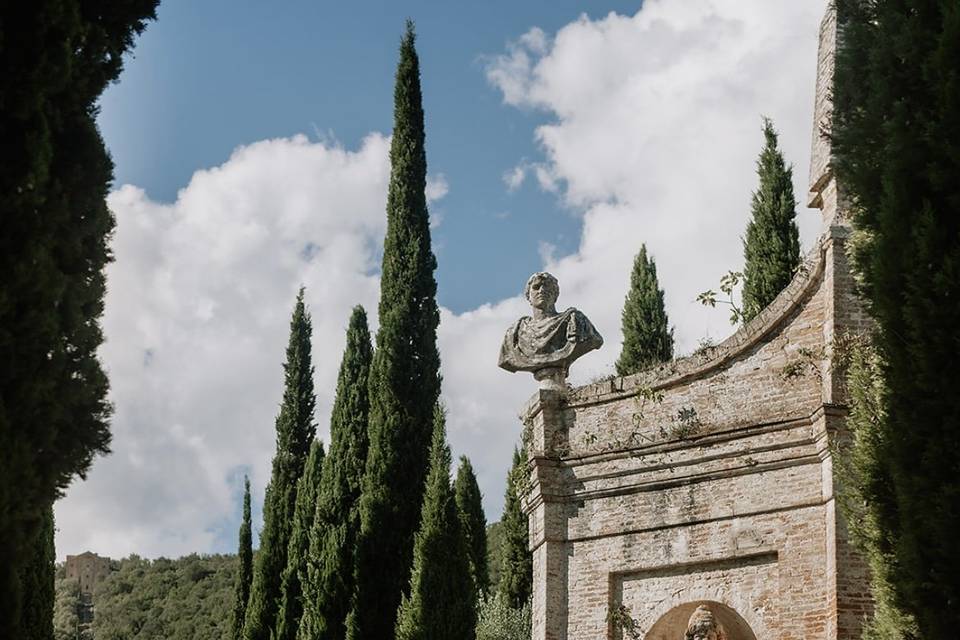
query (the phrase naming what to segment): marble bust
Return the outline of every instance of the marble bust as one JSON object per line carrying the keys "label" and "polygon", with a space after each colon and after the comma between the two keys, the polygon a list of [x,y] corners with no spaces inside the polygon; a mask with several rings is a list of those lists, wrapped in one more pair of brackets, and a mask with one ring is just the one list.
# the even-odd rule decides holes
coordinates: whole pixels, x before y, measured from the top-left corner
{"label": "marble bust", "polygon": [[684,640],[726,640],[726,635],[723,627],[719,624],[710,608],[704,605],[700,605],[695,610],[689,620],[687,629],[684,636]]}
{"label": "marble bust", "polygon": [[525,316],[516,321],[507,331],[502,343],[499,358],[499,367],[511,372],[522,371],[531,371],[544,389],[563,389],[570,365],[581,356],[601,346],[604,341],[592,324],[583,313],[573,307],[559,313],[554,306],[559,296],[559,284],[555,277],[545,272],[539,272],[532,275],[526,284],[524,292],[533,309],[532,316]]}

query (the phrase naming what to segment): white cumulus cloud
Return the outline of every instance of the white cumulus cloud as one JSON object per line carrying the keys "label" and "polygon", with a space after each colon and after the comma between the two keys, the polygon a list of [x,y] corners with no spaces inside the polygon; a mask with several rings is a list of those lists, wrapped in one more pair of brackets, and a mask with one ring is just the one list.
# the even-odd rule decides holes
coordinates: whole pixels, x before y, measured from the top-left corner
{"label": "white cumulus cloud", "polygon": [[372,133],[355,152],[330,144],[309,142],[304,136],[266,141],[239,148],[224,165],[196,173],[172,205],[154,202],[140,189],[127,185],[110,194],[109,204],[119,221],[113,247],[117,259],[109,268],[102,356],[110,376],[114,405],[112,456],[97,460],[87,482],[76,482],[56,508],[61,555],[90,548],[117,556],[135,552],[149,556],[212,550],[223,522],[236,512],[243,473],[250,473],[256,497],[261,500],[274,447],[273,425],[280,398],[284,352],[296,290],[303,283],[313,316],[319,431],[324,436],[350,308],[361,302],[374,315],[378,291],[379,252],[385,227],[384,204],[389,169],[387,137]]}
{"label": "white cumulus cloud", "polygon": [[527,174],[528,168],[525,164],[522,163],[515,166],[511,169],[503,173],[503,180],[509,191],[516,191],[524,182]]}

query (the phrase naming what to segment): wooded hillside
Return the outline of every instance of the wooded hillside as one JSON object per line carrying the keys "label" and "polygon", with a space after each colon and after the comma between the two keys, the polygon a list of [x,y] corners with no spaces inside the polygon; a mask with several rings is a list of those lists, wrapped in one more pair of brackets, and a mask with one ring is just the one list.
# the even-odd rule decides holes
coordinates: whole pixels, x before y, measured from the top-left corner
{"label": "wooded hillside", "polygon": [[[78,625],[78,607],[81,603],[76,582],[68,580],[61,565],[56,573],[55,640],[143,640],[161,638],[168,640],[221,640],[229,637],[230,617],[232,611],[234,581],[237,564],[237,555],[193,555],[173,560],[162,558],[150,561],[134,555],[114,563],[115,569],[105,581],[96,586],[93,598],[95,613],[94,622],[88,630]],[[494,590],[499,575],[500,551],[499,523],[492,523],[488,528],[488,564]]]}
{"label": "wooded hillside", "polygon": [[236,555],[217,555],[201,556],[194,554],[174,560],[163,558],[147,560],[134,555],[115,563],[116,570],[95,589],[93,599],[95,616],[90,632],[80,636],[76,609],[80,601],[75,585],[68,582],[62,570],[57,572],[57,598],[54,615],[57,640],[88,639],[94,636],[98,640],[143,640],[161,638],[168,640],[220,640],[228,636],[233,599],[233,584],[237,561]]}

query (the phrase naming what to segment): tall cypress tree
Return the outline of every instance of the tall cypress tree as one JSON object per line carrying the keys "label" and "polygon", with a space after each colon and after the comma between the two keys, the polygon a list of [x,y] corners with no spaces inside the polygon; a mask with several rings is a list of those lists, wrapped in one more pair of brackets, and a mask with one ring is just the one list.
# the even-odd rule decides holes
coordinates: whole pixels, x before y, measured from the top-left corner
{"label": "tall cypress tree", "polygon": [[249,478],[245,476],[242,521],[239,531],[238,552],[238,571],[235,582],[235,598],[230,639],[235,640],[241,640],[246,610],[249,598],[253,571],[253,563],[250,486]]}
{"label": "tall cypress tree", "polygon": [[23,603],[19,624],[19,634],[17,638],[23,640],[49,640],[53,637],[54,629],[53,622],[55,595],[54,580],[55,576],[54,519],[53,509],[51,505],[44,514],[42,526],[29,558],[21,570],[21,587],[23,595]]}
{"label": "tall cypress tree", "polygon": [[655,263],[652,257],[648,257],[645,245],[641,245],[641,249],[635,257],[631,278],[630,290],[627,295],[622,312],[622,322],[623,344],[621,353],[615,365],[617,374],[622,376],[631,374],[653,365],[670,360],[673,356],[673,335],[664,306],[664,291],[659,288]]}
{"label": "tall cypress tree", "polygon": [[513,463],[508,475],[504,510],[501,520],[502,538],[500,582],[498,586],[499,592],[512,608],[519,608],[528,602],[532,594],[532,558],[529,548],[529,532],[528,517],[522,512],[520,490],[528,480],[525,461],[518,448],[514,448]]}
{"label": "tall cypress tree", "polygon": [[298,483],[293,523],[287,555],[287,564],[281,577],[281,600],[276,627],[275,640],[294,640],[297,634],[304,608],[303,601],[303,585],[306,577],[309,548],[309,534],[313,527],[316,505],[319,494],[325,455],[323,444],[317,439],[313,440],[303,473]]}
{"label": "tall cypress tree", "polygon": [[330,426],[330,450],[323,467],[322,479],[313,526],[310,532],[307,571],[303,585],[304,605],[298,636],[302,640],[342,640],[346,634],[345,620],[350,610],[354,586],[355,551],[361,525],[360,499],[368,446],[367,432],[369,408],[368,381],[373,351],[365,311],[360,305],[353,309],[346,336],[346,345],[340,367]]}
{"label": "tall cypress tree", "polygon": [[450,483],[451,454],[446,442],[444,411],[438,406],[435,412],[435,423],[430,454],[430,464],[419,529],[415,537],[414,554],[409,596],[403,595],[396,622],[395,636],[396,640],[444,640],[452,638],[471,640],[475,637],[476,617],[476,589],[471,573],[470,554],[460,524],[455,495]]}
{"label": "tall cypress tree", "polygon": [[20,573],[25,559],[30,557],[50,505],[74,477],[86,473],[94,456],[108,452],[110,410],[107,378],[96,356],[103,339],[100,323],[105,289],[104,268],[111,258],[107,240],[115,224],[104,200],[112,178],[112,164],[96,125],[97,100],[108,84],[120,75],[124,54],[155,13],[156,0],[131,0],[105,8],[91,0],[39,0],[3,3],[0,13],[0,144],[4,160],[0,178],[0,274],[0,435],[0,607],[0,637],[19,637]]}
{"label": "tall cypress tree", "polygon": [[467,456],[461,456],[454,486],[455,497],[462,530],[467,546],[471,569],[476,587],[480,595],[485,595],[489,588],[489,573],[487,563],[487,549],[486,520],[482,505],[482,496],[471,464]]}
{"label": "tall cypress tree", "polygon": [[954,0],[837,0],[840,34],[834,86],[834,165],[842,198],[849,201],[854,231],[854,261],[863,296],[876,325],[876,343],[884,390],[870,446],[873,464],[864,465],[860,485],[869,488],[886,482],[866,507],[883,536],[876,544],[867,544],[868,556],[880,557],[890,590],[889,604],[915,620],[919,638],[954,638],[960,625],[960,557],[955,548],[960,525],[960,393],[960,371],[955,365],[960,321],[960,158],[960,5]]}
{"label": "tall cypress tree", "polygon": [[290,325],[290,334],[284,367],[285,385],[282,404],[276,422],[276,453],[273,459],[271,480],[267,488],[264,504],[264,524],[261,535],[244,627],[244,640],[269,640],[271,632],[275,632],[281,595],[282,573],[287,564],[287,556],[296,501],[297,488],[315,431],[314,414],[315,402],[311,348],[311,321],[304,304],[304,291],[302,287],[298,294]]}
{"label": "tall cypress tree", "polygon": [[767,306],[788,285],[800,263],[799,233],[795,220],[795,201],[792,182],[792,167],[787,166],[778,147],[778,136],[770,119],[764,118],[765,145],[757,161],[757,172],[759,179],[759,186],[752,196],[752,218],[748,224],[744,241],[744,277],[742,310],[744,323],[748,322]]}
{"label": "tall cypress tree", "polygon": [[425,193],[427,167],[424,140],[424,122],[418,63],[413,24],[409,21],[401,43],[394,95],[394,127],[390,153],[391,169],[387,206],[387,229],[384,246],[379,311],[380,324],[370,376],[370,446],[361,501],[362,526],[358,547],[356,590],[348,635],[355,640],[390,637],[393,630],[401,594],[408,588],[414,535],[418,525],[428,461],[433,408],[439,396],[440,380],[436,332],[439,321],[434,275],[436,261],[431,249],[429,221]]}

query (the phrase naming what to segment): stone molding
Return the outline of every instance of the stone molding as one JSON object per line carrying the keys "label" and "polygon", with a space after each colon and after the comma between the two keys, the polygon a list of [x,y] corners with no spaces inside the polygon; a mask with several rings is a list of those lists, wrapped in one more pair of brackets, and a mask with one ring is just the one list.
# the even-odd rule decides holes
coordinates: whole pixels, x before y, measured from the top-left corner
{"label": "stone molding", "polygon": [[[635,396],[641,390],[661,391],[703,377],[723,367],[752,348],[783,323],[792,312],[816,291],[825,270],[827,249],[834,239],[844,240],[849,234],[847,227],[833,226],[822,236],[804,259],[797,273],[786,288],[759,314],[729,337],[717,345],[705,348],[702,352],[674,360],[632,375],[613,378],[570,389],[565,398],[567,406],[576,407]],[[539,400],[536,394],[527,404],[520,416],[526,419]]]}

